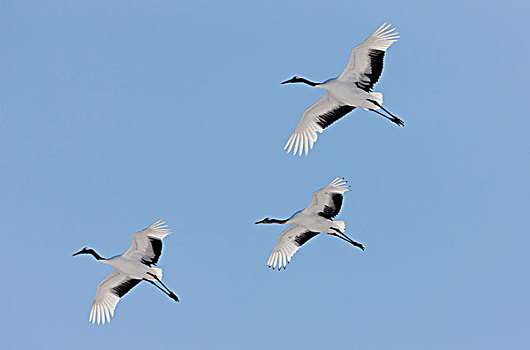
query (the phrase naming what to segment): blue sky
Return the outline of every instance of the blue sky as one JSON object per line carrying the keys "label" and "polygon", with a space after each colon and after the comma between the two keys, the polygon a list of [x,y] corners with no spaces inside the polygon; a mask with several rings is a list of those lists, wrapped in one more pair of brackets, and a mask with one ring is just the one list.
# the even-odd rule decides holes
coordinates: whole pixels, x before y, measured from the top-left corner
{"label": "blue sky", "polygon": [[[530,153],[528,11],[527,2],[410,2],[294,1],[284,2],[108,1],[0,1],[0,219],[2,223],[4,276],[0,297],[4,300],[3,345],[23,349],[93,349],[97,347],[211,349],[523,349],[530,343],[529,259]],[[384,92],[386,106],[407,123],[402,129],[371,113],[357,110],[324,132],[307,158],[289,156],[281,149],[303,113],[324,92],[304,86],[278,84],[296,74],[318,82],[340,74],[351,51],[383,22],[392,22],[403,36],[387,53],[384,72],[374,91]],[[178,305],[147,284],[138,286],[121,301],[112,322],[104,327],[88,324],[88,312],[98,284],[112,269],[85,256],[72,258],[71,254],[84,246],[94,247],[103,257],[122,253],[129,245],[130,235],[159,219],[166,220],[174,233],[166,239],[161,262],[165,281],[182,299]],[[346,220],[349,236],[367,246],[365,253],[333,237],[317,237],[302,248],[285,271],[272,271],[264,265],[283,227],[252,225],[265,216],[284,218],[307,205],[313,192],[338,176],[345,176],[352,186],[338,219]]]}

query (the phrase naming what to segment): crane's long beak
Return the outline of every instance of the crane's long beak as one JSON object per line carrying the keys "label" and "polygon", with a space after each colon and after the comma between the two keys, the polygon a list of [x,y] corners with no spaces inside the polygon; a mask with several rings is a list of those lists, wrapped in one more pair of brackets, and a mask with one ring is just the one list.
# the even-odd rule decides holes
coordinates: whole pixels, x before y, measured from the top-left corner
{"label": "crane's long beak", "polygon": [[292,83],[294,79],[290,79],[282,82],[280,83],[283,84]]}
{"label": "crane's long beak", "polygon": [[265,222],[264,218],[263,220],[255,222],[254,224],[260,224],[265,223]]}
{"label": "crane's long beak", "polygon": [[81,254],[85,254],[87,253],[87,249],[85,246],[84,248],[77,252],[72,255],[73,256],[75,256]]}

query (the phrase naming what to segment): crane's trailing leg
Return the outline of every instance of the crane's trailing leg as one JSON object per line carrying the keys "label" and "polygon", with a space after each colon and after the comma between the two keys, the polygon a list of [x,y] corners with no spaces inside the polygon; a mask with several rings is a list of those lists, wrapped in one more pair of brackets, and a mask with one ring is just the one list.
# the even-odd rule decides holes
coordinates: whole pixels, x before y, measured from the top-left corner
{"label": "crane's trailing leg", "polygon": [[359,248],[364,251],[365,250],[364,246],[360,243],[355,241],[350,238],[345,234],[339,230],[335,228],[331,227],[330,229],[331,229],[337,232],[337,233],[332,232],[328,234],[339,238]]}
{"label": "crane's trailing leg", "polygon": [[161,283],[164,288],[166,288],[166,290],[165,290],[159,286],[154,282],[150,280],[144,279],[146,281],[154,285],[155,286],[171,298],[176,301],[179,302],[179,298],[160,280],[157,276],[153,274],[148,272],[147,274],[151,276],[156,279],[159,283]]}
{"label": "crane's trailing leg", "polygon": [[165,288],[166,288],[169,293],[169,296],[173,299],[178,302],[179,300],[177,296],[157,277],[155,275],[155,277],[160,284]]}
{"label": "crane's trailing leg", "polygon": [[380,108],[391,116],[392,117],[387,116],[380,112],[374,109],[368,109],[380,115],[396,124],[400,126],[404,126],[404,121],[399,118],[391,113],[387,110],[380,104],[376,101],[369,99],[367,99],[367,100],[375,105]]}
{"label": "crane's trailing leg", "polygon": [[171,297],[169,293],[165,290],[159,286],[154,282],[150,280],[146,279],[143,280],[150,283],[153,285],[163,292],[165,294]]}
{"label": "crane's trailing leg", "polygon": [[382,113],[378,111],[373,109],[369,109],[369,110],[378,114],[383,117],[400,126],[404,126],[403,121],[398,118],[395,118],[387,116]]}
{"label": "crane's trailing leg", "polygon": [[364,251],[365,249],[363,245],[362,244],[351,239],[344,234],[340,235],[335,233],[328,233],[331,235],[335,236],[348,242]]}

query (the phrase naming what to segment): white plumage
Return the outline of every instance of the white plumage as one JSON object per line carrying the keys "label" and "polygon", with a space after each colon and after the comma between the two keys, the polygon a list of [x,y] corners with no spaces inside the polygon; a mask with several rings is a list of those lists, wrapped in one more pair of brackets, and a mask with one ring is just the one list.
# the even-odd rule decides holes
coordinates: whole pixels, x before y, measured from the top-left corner
{"label": "white plumage", "polygon": [[[171,233],[166,224],[162,221],[158,221],[147,228],[135,234],[131,237],[131,243],[127,251],[122,256],[129,259],[142,261],[148,264],[157,264],[161,251],[161,242],[165,237]],[[158,242],[156,246],[153,244],[153,240],[160,241],[160,246],[158,249]]]}
{"label": "white plumage", "polygon": [[333,219],[339,212],[342,206],[343,194],[348,190],[347,182],[342,178],[336,178],[327,186],[313,193],[312,200],[306,209],[297,212],[289,218],[285,220],[266,218],[255,223],[272,224],[272,223],[285,224],[292,224],[280,236],[267,262],[268,267],[281,269],[286,267],[291,260],[293,256],[303,244],[320,233],[326,233],[340,238],[364,250],[363,245],[350,239],[345,233],[345,225],[344,221],[334,221]]}
{"label": "white plumage", "polygon": [[[110,275],[99,284],[97,290],[89,315],[89,321],[93,323],[104,324],[109,321],[114,315],[114,311],[119,300],[129,291],[135,286],[142,281],[146,281],[154,285],[175,301],[179,301],[177,296],[165,286],[161,280],[162,276],[162,269],[153,266],[158,262],[162,251],[162,239],[171,233],[163,221],[158,221],[147,228],[133,235],[129,249],[124,254],[107,259],[103,258],[92,249],[88,248],[84,248],[80,251],[74,254],[74,256],[80,254],[91,254],[99,261],[105,264],[113,266],[114,268]],[[166,290],[157,285],[155,282],[159,282]]]}
{"label": "white plumage", "polygon": [[[330,125],[358,107],[373,111],[399,125],[404,126],[403,121],[382,107],[383,97],[381,93],[371,92],[373,86],[378,80],[382,71],[385,51],[400,37],[394,28],[390,29],[390,24],[385,23],[361,44],[352,50],[348,64],[340,76],[321,83],[315,83],[297,76],[281,83],[304,83],[314,87],[328,90],[325,95],[305,111],[299,123],[285,145],[286,152],[300,155],[307,152],[312,148],[318,137],[317,133],[321,133]],[[391,116],[387,116],[377,110],[381,108]]]}
{"label": "white plumage", "polygon": [[121,286],[125,286],[138,283],[137,280],[131,278],[115,269],[98,285],[97,292],[89,313],[89,322],[96,323],[94,322],[105,324],[105,321],[110,322],[110,318],[114,316],[114,311],[121,297],[116,293],[115,288]]}
{"label": "white plumage", "polygon": [[306,241],[318,234],[318,232],[312,232],[305,227],[294,223],[282,232],[267,261],[267,266],[274,268],[278,267],[278,269],[285,268],[295,254]]}

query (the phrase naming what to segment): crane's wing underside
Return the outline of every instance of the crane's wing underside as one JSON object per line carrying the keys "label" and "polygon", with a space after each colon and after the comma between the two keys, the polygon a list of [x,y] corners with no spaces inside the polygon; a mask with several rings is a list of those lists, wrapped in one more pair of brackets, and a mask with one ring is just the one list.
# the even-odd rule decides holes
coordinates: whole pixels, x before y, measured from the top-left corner
{"label": "crane's wing underside", "polygon": [[341,208],[343,200],[343,194],[349,190],[349,186],[347,185],[347,181],[340,177],[337,177],[327,186],[313,193],[312,199],[305,211],[309,213],[316,214],[328,219],[331,220],[338,214]]}
{"label": "crane's wing underside", "polygon": [[345,105],[334,98],[327,92],[325,95],[305,111],[300,121],[284,147],[289,154],[292,150],[294,156],[298,152],[299,157],[303,153],[307,156],[309,149],[312,149],[318,137],[317,132],[321,133],[329,126],[336,121],[355,109],[353,106]]}
{"label": "crane's wing underside", "polygon": [[379,79],[383,69],[384,56],[387,49],[400,37],[398,32],[393,28],[389,29],[391,25],[384,23],[371,35],[361,44],[353,49],[349,61],[344,70],[338,79],[354,84],[359,88],[368,92],[372,91],[373,86]]}
{"label": "crane's wing underside", "polygon": [[171,233],[166,224],[162,221],[158,221],[147,228],[133,235],[131,239],[131,244],[128,250],[122,256],[133,259],[136,259],[149,266],[156,265],[162,252],[162,239]]}
{"label": "crane's wing underside", "polygon": [[285,269],[287,265],[291,260],[292,257],[300,247],[312,238],[319,234],[319,232],[313,232],[308,230],[304,227],[296,224],[293,224],[285,230],[280,236],[267,262],[268,266],[274,269],[277,267],[279,271],[282,267]]}
{"label": "crane's wing underside", "polygon": [[97,293],[90,310],[89,319],[90,322],[100,324],[105,324],[105,322],[110,322],[111,317],[114,316],[114,310],[121,297],[122,297],[142,280],[136,279],[132,279],[126,275],[121,273],[114,269],[109,276],[102,281],[98,286]]}

